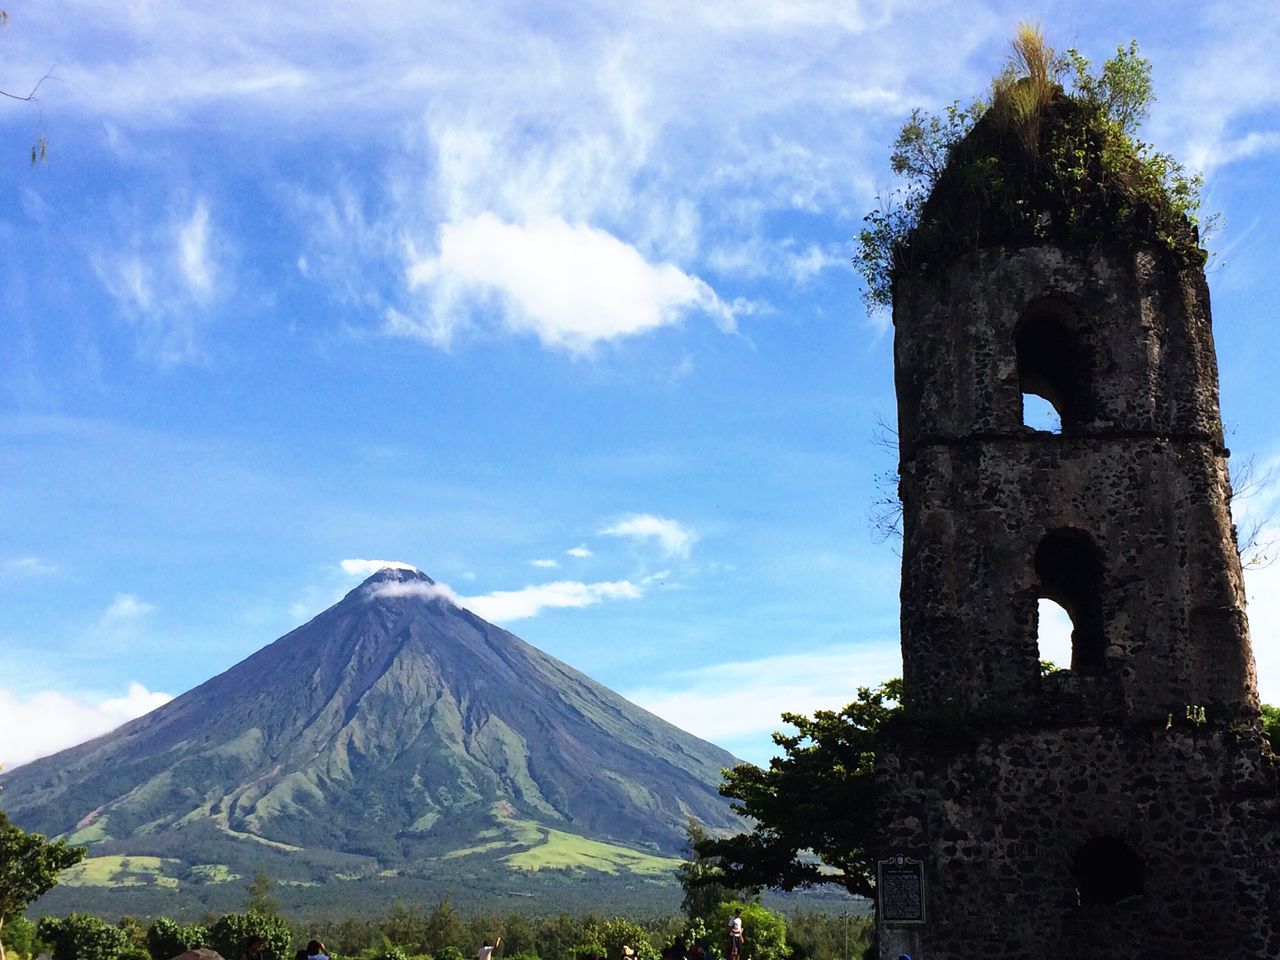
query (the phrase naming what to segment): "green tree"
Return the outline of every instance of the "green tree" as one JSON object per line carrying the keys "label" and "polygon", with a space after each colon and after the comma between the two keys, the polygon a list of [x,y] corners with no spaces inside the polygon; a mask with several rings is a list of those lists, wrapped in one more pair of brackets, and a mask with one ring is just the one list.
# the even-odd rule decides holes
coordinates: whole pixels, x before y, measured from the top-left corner
{"label": "green tree", "polygon": [[465,933],[462,921],[458,914],[449,901],[448,897],[444,897],[425,919],[422,925],[422,949],[439,960],[446,949],[450,947],[458,949],[465,940]]}
{"label": "green tree", "polygon": [[36,954],[34,948],[36,938],[35,934],[36,924],[25,917],[19,916],[10,921],[0,932],[0,946],[20,957],[32,957]]}
{"label": "green tree", "polygon": [[128,935],[122,930],[97,917],[73,913],[64,918],[47,916],[41,919],[37,926],[37,937],[53,946],[53,960],[118,960],[130,946]]}
{"label": "green tree", "polygon": [[727,956],[727,933],[729,921],[736,909],[742,909],[743,938],[745,955],[754,960],[787,960],[790,954],[786,936],[786,923],[781,915],[764,907],[757,903],[740,901],[729,901],[719,905],[712,919],[713,935],[718,938],[718,946]]}
{"label": "green tree", "polygon": [[249,895],[246,904],[247,912],[266,916],[279,915],[281,907],[280,902],[272,895],[273,881],[263,865],[259,865],[247,889]]}
{"label": "green tree", "polygon": [[166,917],[160,917],[153,921],[146,931],[145,946],[152,960],[168,960],[188,951],[204,946],[209,942],[209,932],[207,928],[199,924],[182,925]]}
{"label": "green tree", "polygon": [[686,917],[691,923],[699,920],[706,921],[713,915],[721,903],[733,899],[754,899],[758,894],[758,888],[744,889],[732,886],[726,881],[724,873],[720,868],[718,858],[705,855],[699,851],[710,838],[700,823],[695,818],[690,818],[686,830],[689,856],[676,870],[676,877],[683,891],[682,908]]}
{"label": "green tree", "polygon": [[646,930],[639,923],[620,917],[616,917],[590,924],[584,931],[582,940],[572,951],[573,956],[602,956],[609,960],[622,960],[624,945],[631,949],[636,960],[659,960],[659,953]]}
{"label": "green tree", "polygon": [[697,844],[698,854],[717,863],[719,868],[705,872],[702,883],[722,882],[739,888],[778,887],[787,890],[811,884],[840,883],[853,894],[870,898],[874,890],[874,865],[871,847],[874,835],[872,796],[877,731],[898,709],[902,681],[893,679],[875,688],[859,688],[858,699],[840,711],[819,711],[812,717],[788,713],[782,719],[796,728],[795,734],[774,733],[773,740],[784,751],[764,769],[745,763],[730,770],[720,792],[734,800],[734,809],[755,823],[751,831],[729,837],[705,839]]}
{"label": "green tree", "polygon": [[287,921],[278,916],[250,913],[231,913],[220,918],[209,928],[209,946],[228,960],[239,957],[250,937],[259,936],[263,938],[262,957],[266,960],[284,960],[291,955],[292,935]]}
{"label": "green tree", "polygon": [[[87,852],[84,847],[69,847],[64,840],[48,841],[42,834],[28,833],[10,822],[5,814],[0,813],[0,935],[6,922],[22,915],[30,903],[56,885],[60,873],[81,861]],[[3,940],[0,938],[0,960],[5,958]]]}

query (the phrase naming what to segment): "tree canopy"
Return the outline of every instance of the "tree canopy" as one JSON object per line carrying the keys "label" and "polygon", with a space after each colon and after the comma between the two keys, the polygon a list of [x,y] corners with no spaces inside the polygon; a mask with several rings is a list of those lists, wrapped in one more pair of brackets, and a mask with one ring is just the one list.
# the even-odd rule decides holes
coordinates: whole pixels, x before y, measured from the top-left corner
{"label": "tree canopy", "polygon": [[702,882],[745,888],[771,886],[787,890],[818,883],[840,883],[852,894],[870,897],[874,890],[874,864],[871,848],[874,829],[873,780],[877,731],[898,709],[902,681],[894,679],[873,688],[859,688],[857,699],[840,711],[819,711],[811,717],[788,712],[782,719],[796,729],[795,734],[775,733],[772,737],[784,754],[771,760],[766,770],[746,763],[729,770],[720,792],[735,801],[734,809],[755,822],[752,831],[724,838],[703,838],[696,843],[697,854],[717,861],[720,869],[703,871]]}
{"label": "tree canopy", "polygon": [[[85,847],[69,847],[64,840],[48,841],[42,834],[28,833],[10,822],[7,816],[0,811],[0,930],[6,921],[22,915],[29,904],[55,886],[61,872],[81,861],[86,853]],[[4,959],[4,946],[0,941],[0,960]]]}

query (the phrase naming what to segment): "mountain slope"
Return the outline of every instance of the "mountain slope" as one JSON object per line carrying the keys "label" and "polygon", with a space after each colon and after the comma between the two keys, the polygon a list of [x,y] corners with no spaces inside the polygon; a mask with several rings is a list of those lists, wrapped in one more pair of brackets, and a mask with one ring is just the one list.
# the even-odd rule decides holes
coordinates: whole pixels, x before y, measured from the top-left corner
{"label": "mountain slope", "polygon": [[313,866],[312,876],[394,874],[470,858],[519,870],[561,863],[531,854],[558,844],[583,862],[607,862],[619,847],[665,856],[679,852],[689,815],[715,828],[736,825],[715,784],[734,757],[642,710],[586,676],[452,603],[430,578],[416,571],[385,568],[334,606],[224,673],[106,736],[18,768],[0,778],[4,809],[23,827],[89,844],[91,857],[154,856],[179,865],[171,871],[239,869],[260,861]]}

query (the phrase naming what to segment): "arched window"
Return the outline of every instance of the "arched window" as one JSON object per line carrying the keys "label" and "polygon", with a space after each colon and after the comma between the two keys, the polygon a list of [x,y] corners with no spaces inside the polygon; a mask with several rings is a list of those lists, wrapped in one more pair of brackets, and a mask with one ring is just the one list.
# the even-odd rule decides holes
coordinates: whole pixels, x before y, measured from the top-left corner
{"label": "arched window", "polygon": [[[1103,671],[1105,664],[1105,641],[1102,610],[1103,568],[1101,553],[1089,535],[1081,530],[1063,528],[1047,534],[1037,548],[1034,559],[1034,568],[1039,580],[1038,595],[1059,605],[1071,619],[1071,637],[1070,669],[1083,674],[1097,674]],[[1039,658],[1048,659],[1042,650]]]}
{"label": "arched window", "polygon": [[1113,904],[1130,897],[1143,895],[1145,879],[1145,865],[1141,857],[1124,841],[1113,837],[1091,838],[1076,851],[1072,864],[1072,871],[1079,905],[1085,906]]}
{"label": "arched window", "polygon": [[1078,319],[1070,307],[1060,301],[1044,300],[1032,305],[1016,328],[1014,336],[1023,409],[1023,425],[1051,432],[1071,433],[1092,418],[1090,368],[1087,356],[1078,334]]}

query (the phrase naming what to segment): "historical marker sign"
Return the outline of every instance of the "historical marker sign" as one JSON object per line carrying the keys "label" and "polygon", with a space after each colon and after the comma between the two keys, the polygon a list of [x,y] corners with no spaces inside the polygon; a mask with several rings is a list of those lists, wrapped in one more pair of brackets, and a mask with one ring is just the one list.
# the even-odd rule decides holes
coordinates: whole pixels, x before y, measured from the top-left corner
{"label": "historical marker sign", "polygon": [[898,855],[890,859],[877,861],[877,885],[879,916],[880,921],[885,923],[918,924],[925,922],[925,892],[924,865],[922,861]]}

